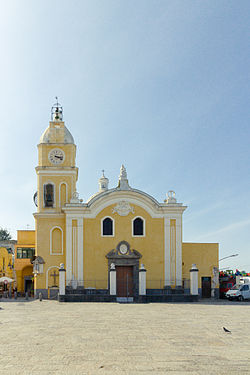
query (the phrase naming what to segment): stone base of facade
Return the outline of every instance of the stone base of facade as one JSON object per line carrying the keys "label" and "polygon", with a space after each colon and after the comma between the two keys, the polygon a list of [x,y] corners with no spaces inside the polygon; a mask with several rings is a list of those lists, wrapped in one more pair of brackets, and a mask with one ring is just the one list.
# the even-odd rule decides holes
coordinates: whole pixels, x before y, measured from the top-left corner
{"label": "stone base of facade", "polygon": [[[193,296],[195,295],[174,294],[170,295],[164,294],[166,295],[151,295],[139,296],[131,298],[127,303],[165,303],[170,302],[168,303],[175,302],[196,302],[200,299],[199,295]],[[120,301],[116,296],[104,295],[97,295],[91,294],[93,295],[79,294],[68,294],[64,295],[59,295],[58,298],[59,302],[112,302],[125,303],[124,301]]]}
{"label": "stone base of facade", "polygon": [[200,299],[199,295],[181,294],[164,294],[160,295],[152,295],[138,296],[138,298],[137,302],[140,303],[162,303],[181,302],[196,302]]}
{"label": "stone base of facade", "polygon": [[[190,294],[190,290],[188,289],[183,290],[179,289],[147,289],[147,293],[145,296],[141,296],[137,295],[133,297],[133,301],[129,301],[127,302],[140,303],[181,302],[195,302],[199,300],[202,296],[201,289],[199,289],[199,294],[194,296]],[[87,289],[81,288],[73,289],[66,286],[66,295],[58,295],[59,302],[121,302],[116,296],[109,295],[109,291],[106,289]],[[43,299],[48,299],[48,290],[44,289],[37,289],[36,292],[36,298],[38,298],[41,291]],[[219,292],[218,288],[215,291],[215,298],[218,298]],[[50,299],[57,299],[56,294],[52,296],[50,294]]]}
{"label": "stone base of facade", "polygon": [[183,288],[173,289],[147,289],[146,295],[140,296],[137,294],[130,298],[113,296],[114,295],[109,295],[108,289],[85,289],[81,288],[73,289],[66,286],[66,295],[59,295],[58,301],[63,302],[107,302],[130,303],[137,303],[170,302],[196,302],[201,297],[198,295],[196,296],[190,295],[190,292],[185,294]]}
{"label": "stone base of facade", "polygon": [[59,295],[58,298],[59,302],[116,302],[116,296],[105,295],[97,294],[75,294],[77,293],[73,294]]}
{"label": "stone base of facade", "polygon": [[37,300],[39,297],[39,293],[43,294],[42,295],[43,300],[44,299],[48,299],[48,289],[36,289],[34,295],[34,296]]}

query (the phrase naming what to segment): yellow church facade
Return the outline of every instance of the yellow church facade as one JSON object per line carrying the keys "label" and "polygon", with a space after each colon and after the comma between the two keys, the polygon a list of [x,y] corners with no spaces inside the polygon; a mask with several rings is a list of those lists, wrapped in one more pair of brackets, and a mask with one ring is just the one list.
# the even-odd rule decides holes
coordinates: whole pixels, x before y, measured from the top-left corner
{"label": "yellow church facade", "polygon": [[62,263],[66,271],[66,295],[72,300],[78,296],[80,300],[90,300],[90,296],[96,300],[101,296],[100,300],[107,300],[110,295],[110,271],[116,269],[116,298],[129,297],[137,301],[139,294],[139,285],[140,271],[146,271],[146,287],[148,295],[157,296],[176,294],[189,295],[189,270],[195,262],[199,270],[199,290],[202,295],[204,286],[209,294],[213,288],[214,293],[218,286],[215,271],[218,267],[218,244],[201,244],[183,243],[182,238],[183,214],[187,207],[176,200],[174,191],[169,191],[165,200],[161,203],[146,193],[130,186],[125,167],[121,166],[117,187],[109,189],[109,180],[103,175],[99,180],[99,191],[84,203],[79,197],[76,188],[78,169],[76,165],[76,145],[62,118],[62,109],[58,103],[52,109],[52,118],[48,127],[43,134],[38,145],[37,192],[35,199],[37,211],[34,215],[36,224],[35,233],[36,257],[33,263],[34,269],[34,286],[36,294],[42,293],[45,298],[57,291],[59,286],[59,268]]}

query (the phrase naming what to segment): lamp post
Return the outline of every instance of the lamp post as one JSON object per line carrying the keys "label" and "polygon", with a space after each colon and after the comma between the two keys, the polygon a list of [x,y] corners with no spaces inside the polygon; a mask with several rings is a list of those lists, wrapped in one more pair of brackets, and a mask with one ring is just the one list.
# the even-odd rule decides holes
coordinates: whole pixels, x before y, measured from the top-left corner
{"label": "lamp post", "polygon": [[224,257],[220,259],[219,258],[219,262],[223,260],[231,257],[235,257],[239,255],[240,254],[234,254],[232,255],[231,255]]}

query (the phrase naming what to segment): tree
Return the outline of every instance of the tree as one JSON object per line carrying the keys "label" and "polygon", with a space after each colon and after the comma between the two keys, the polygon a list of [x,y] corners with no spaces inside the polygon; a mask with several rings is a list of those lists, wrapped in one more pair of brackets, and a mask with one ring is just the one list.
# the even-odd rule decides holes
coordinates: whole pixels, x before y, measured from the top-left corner
{"label": "tree", "polygon": [[11,240],[11,238],[12,238],[10,233],[7,229],[1,228],[0,229],[0,239],[1,241],[6,240]]}

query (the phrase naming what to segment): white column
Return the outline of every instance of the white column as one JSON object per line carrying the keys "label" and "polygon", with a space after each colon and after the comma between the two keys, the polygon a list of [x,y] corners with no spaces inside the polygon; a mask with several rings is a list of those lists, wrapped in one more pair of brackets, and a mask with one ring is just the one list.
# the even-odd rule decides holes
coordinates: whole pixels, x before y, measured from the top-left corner
{"label": "white column", "polygon": [[81,281],[82,283],[78,285],[83,286],[83,218],[79,218],[77,221],[78,229],[78,268],[78,281]]}
{"label": "white column", "polygon": [[62,263],[60,264],[59,275],[59,295],[65,295],[65,276],[66,270],[64,268],[64,264]]}
{"label": "white column", "polygon": [[70,283],[72,279],[72,218],[66,216],[66,279],[67,285],[70,285]]}
{"label": "white column", "polygon": [[141,267],[139,271],[139,295],[146,295],[146,270],[143,264],[141,264]]}
{"label": "white column", "polygon": [[115,265],[112,263],[110,267],[110,295],[116,295],[116,272]]}
{"label": "white column", "polygon": [[190,270],[190,294],[193,295],[198,295],[198,269],[196,265],[197,264],[192,264],[192,268]]}
{"label": "white column", "polygon": [[180,217],[176,219],[176,286],[182,287],[182,218]]}
{"label": "white column", "polygon": [[166,286],[170,287],[170,219],[166,217],[164,219],[164,280],[164,285],[166,288]]}

